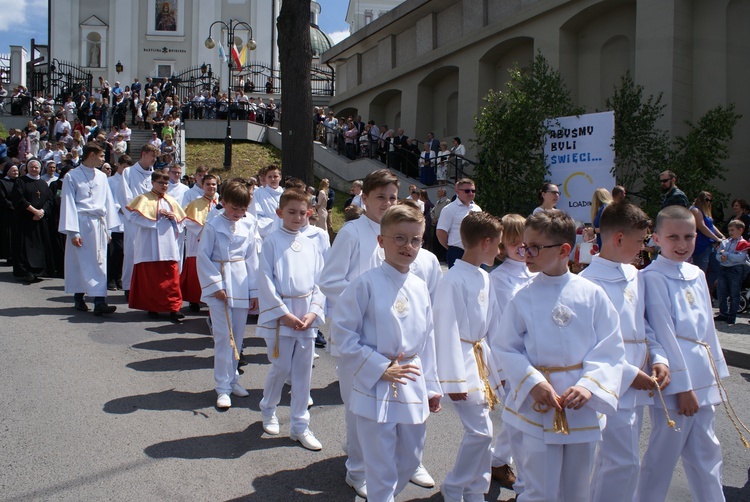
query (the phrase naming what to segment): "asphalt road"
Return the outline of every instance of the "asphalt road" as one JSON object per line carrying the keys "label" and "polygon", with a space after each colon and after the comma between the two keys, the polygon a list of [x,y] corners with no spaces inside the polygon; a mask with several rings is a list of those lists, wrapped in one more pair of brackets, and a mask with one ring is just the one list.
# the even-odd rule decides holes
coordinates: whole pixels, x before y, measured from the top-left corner
{"label": "asphalt road", "polygon": [[[343,413],[332,359],[322,349],[313,374],[311,428],[325,447],[319,452],[310,452],[288,439],[288,395],[282,402],[279,412],[281,435],[272,438],[263,433],[258,405],[268,368],[263,341],[252,337],[253,327],[248,325],[245,352],[250,363],[240,381],[250,392],[249,398],[233,398],[234,407],[227,411],[216,410],[212,373],[213,344],[205,322],[205,313],[189,315],[185,324],[173,325],[166,318],[151,320],[142,312],[128,310],[121,292],[114,293],[109,302],[118,306],[118,313],[104,319],[74,310],[61,280],[48,280],[28,286],[13,280],[7,266],[0,268],[0,448],[0,499],[7,501],[52,500],[204,500],[287,501],[298,500],[355,501],[355,493],[344,484]],[[453,463],[462,430],[451,404],[444,402],[445,410],[429,419],[424,463],[439,484]],[[724,488],[728,501],[750,501],[750,450],[744,449],[722,409],[717,409],[717,432],[724,449]],[[726,384],[733,403],[746,423],[750,424],[750,372],[734,369]],[[397,500],[443,500],[437,490],[410,485]],[[674,475],[669,501],[689,501],[689,490],[681,466]],[[512,493],[493,484],[487,500],[512,499]],[[647,420],[643,443],[649,435]]]}

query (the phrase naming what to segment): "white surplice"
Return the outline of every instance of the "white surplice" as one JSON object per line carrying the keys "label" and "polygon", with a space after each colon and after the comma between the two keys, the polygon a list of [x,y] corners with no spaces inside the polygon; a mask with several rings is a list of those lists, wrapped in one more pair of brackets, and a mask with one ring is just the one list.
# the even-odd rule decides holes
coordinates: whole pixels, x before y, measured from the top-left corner
{"label": "white surplice", "polygon": [[443,277],[442,270],[438,258],[431,252],[421,247],[418,252],[415,260],[410,266],[410,271],[425,282],[428,288],[430,295],[430,300],[434,303],[436,293]]}
{"label": "white surplice", "polygon": [[173,198],[184,208],[188,205],[184,200],[185,193],[189,190],[188,186],[180,182],[174,183],[170,181],[168,188],[167,194]]}
{"label": "white surplice", "polygon": [[[134,246],[133,261],[134,265],[147,262],[170,261],[180,262],[181,257],[181,250],[178,244],[179,233],[184,229],[184,223],[171,220],[164,216],[158,216],[156,220],[152,220],[135,211],[130,211],[130,222],[133,227],[133,242]],[[164,198],[159,198],[158,203],[158,209],[173,210],[173,205]]]}
{"label": "white surplice", "polygon": [[[65,258],[65,293],[85,293],[90,296],[103,297],[107,295],[107,246],[110,232],[121,224],[108,183],[106,175],[97,169],[81,165],[69,171],[63,181],[60,212],[59,232],[67,235]],[[72,246],[71,239],[78,235],[82,240],[82,247]]]}
{"label": "white surplice", "polygon": [[186,207],[192,201],[204,196],[204,191],[196,182],[193,186],[188,188],[182,195],[182,200],[177,201],[181,203],[182,207]]}
{"label": "white surplice", "polygon": [[[385,262],[381,267],[366,272],[351,284],[339,299],[333,314],[332,337],[340,351],[342,364],[353,369],[354,380],[350,397],[350,407],[354,414],[379,422],[414,424],[425,422],[429,414],[428,398],[442,393],[437,374],[432,314],[427,287],[423,281],[410,272],[401,273]],[[391,384],[380,378],[386,369],[401,353],[408,362],[418,365],[421,373],[415,381],[407,380],[404,385],[396,384],[395,394]]]}
{"label": "white surplice", "polygon": [[275,190],[266,185],[254,191],[252,204],[253,212],[258,222],[258,230],[262,240],[271,232],[281,227],[281,220],[276,213],[279,206],[280,197],[283,192],[283,188],[278,186]]}
{"label": "white surplice", "polygon": [[[567,272],[560,276],[537,275],[527,286],[518,291],[506,307],[500,325],[502,334],[493,352],[510,383],[511,393],[508,399],[513,401],[514,408],[505,407],[502,419],[527,434],[541,438],[548,444],[567,444],[600,441],[604,418],[599,414],[610,414],[616,411],[622,376],[624,353],[617,312],[601,288],[582,278]],[[570,433],[566,435],[553,432],[554,411],[543,413],[531,409],[535,402],[529,392],[533,387],[546,380],[544,373],[536,367],[559,368],[573,367],[579,365],[583,368],[549,372],[549,380],[559,396],[572,386],[582,386],[591,392],[592,397],[581,410],[566,410]]]}
{"label": "white surplice", "polygon": [[131,213],[125,207],[137,196],[151,191],[152,187],[151,176],[154,170],[142,168],[139,162],[131,166],[127,167],[123,170],[119,193],[116,197],[121,205],[121,217],[124,229],[123,246],[123,260],[122,281],[124,290],[128,291],[130,287],[134,263],[134,250],[135,228],[130,222]]}
{"label": "white surplice", "polygon": [[[641,500],[665,500],[676,464],[682,458],[694,500],[724,501],[721,476],[722,464],[721,447],[715,433],[715,406],[721,402],[720,393],[710,360],[712,356],[720,380],[729,377],[728,370],[714,325],[712,304],[704,273],[695,265],[674,261],[661,256],[640,273],[645,284],[646,306],[646,318],[654,331],[656,339],[664,349],[670,365],[670,383],[664,391],[664,399],[671,418],[682,432],[676,433],[667,425],[665,413],[658,405],[652,408],[652,430],[647,450],[643,457],[640,474],[638,493]],[[693,390],[700,406],[697,413],[690,417],[678,414],[677,394]]]}
{"label": "white surplice", "polygon": [[[637,487],[640,464],[639,443],[644,405],[654,404],[649,391],[638,391],[631,386],[639,370],[651,376],[651,364],[667,364],[665,352],[655,339],[654,334],[645,318],[645,299],[644,282],[634,266],[611,261],[596,255],[590,265],[579,274],[603,288],[619,314],[620,327],[625,349],[625,360],[617,413],[610,415],[603,433],[603,439],[596,456],[591,486],[592,500],[600,500],[606,497],[609,502],[632,502]],[[612,491],[611,486],[619,486],[618,490]]]}

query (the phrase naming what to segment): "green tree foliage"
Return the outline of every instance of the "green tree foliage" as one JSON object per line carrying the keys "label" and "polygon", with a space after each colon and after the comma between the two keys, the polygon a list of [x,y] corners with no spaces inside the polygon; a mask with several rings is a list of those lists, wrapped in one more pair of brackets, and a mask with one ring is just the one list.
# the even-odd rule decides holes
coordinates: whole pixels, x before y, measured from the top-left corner
{"label": "green tree foliage", "polygon": [[643,97],[643,87],[634,83],[631,75],[628,71],[621,79],[620,86],[614,89],[614,93],[606,102],[607,109],[615,111],[615,130],[614,145],[616,154],[613,172],[616,178],[617,184],[624,186],[630,196],[644,201],[659,201],[659,186],[654,181],[660,172],[666,169],[670,143],[668,133],[658,128],[656,123],[663,115],[663,111],[666,105],[662,103],[662,95]]}
{"label": "green tree foliage", "polygon": [[528,215],[537,204],[537,193],[549,173],[545,161],[544,146],[547,129],[544,124],[546,119],[581,114],[583,109],[574,107],[571,97],[558,71],[551,68],[545,57],[539,51],[528,71],[522,71],[516,66],[510,70],[510,79],[504,91],[490,91],[485,98],[486,103],[477,114],[474,130],[481,163],[475,171],[474,177],[478,188],[477,201],[486,211],[499,215],[515,212]]}

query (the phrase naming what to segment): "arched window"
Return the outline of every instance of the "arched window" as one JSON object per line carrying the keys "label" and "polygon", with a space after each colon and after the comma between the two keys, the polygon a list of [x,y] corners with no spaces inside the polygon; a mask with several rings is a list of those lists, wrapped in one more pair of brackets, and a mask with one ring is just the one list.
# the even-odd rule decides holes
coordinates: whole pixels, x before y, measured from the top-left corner
{"label": "arched window", "polygon": [[102,67],[101,50],[101,34],[94,32],[90,32],[86,38],[86,66],[94,68]]}

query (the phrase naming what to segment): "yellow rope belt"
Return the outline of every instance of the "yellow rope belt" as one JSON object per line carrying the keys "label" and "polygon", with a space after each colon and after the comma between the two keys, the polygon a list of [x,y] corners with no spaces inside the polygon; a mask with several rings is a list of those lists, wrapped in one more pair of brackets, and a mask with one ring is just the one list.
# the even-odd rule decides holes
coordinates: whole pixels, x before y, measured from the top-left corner
{"label": "yellow rope belt", "polygon": [[[275,335],[275,345],[273,353],[273,358],[278,358],[279,356],[280,321],[280,317],[277,321],[277,325]],[[281,295],[281,299],[299,299],[306,298],[312,295],[314,290],[312,290],[304,295],[294,296],[287,296]]]}
{"label": "yellow rope belt", "polygon": [[743,444],[746,448],[750,448],[750,445],[744,435],[740,427],[750,434],[750,431],[741,420],[729,400],[728,394],[719,376],[715,360],[710,349],[710,345],[704,342],[689,338],[677,335],[676,338],[688,341],[703,346],[706,350],[717,385],[723,406],[728,417],[738,433]]}
{"label": "yellow rope belt", "polygon": [[[553,422],[553,432],[568,435],[569,431],[565,408],[561,408],[561,410],[555,409],[555,412]],[[547,382],[551,383],[550,377],[551,373],[564,372],[571,371],[584,368],[582,363],[577,363],[579,364],[568,366],[560,366],[556,367],[540,366],[535,367],[538,371],[542,372]],[[536,411],[542,413],[546,413],[551,407],[547,405],[543,405],[539,403],[535,403],[532,408]]]}
{"label": "yellow rope belt", "polygon": [[[391,387],[393,391],[393,397],[394,399],[398,398],[398,388],[396,382],[391,382]],[[403,361],[410,361],[417,357],[417,354],[412,354],[414,355],[404,356],[400,359]],[[398,358],[389,358],[392,364],[398,361]]]}
{"label": "yellow rope belt", "polygon": [[[233,351],[234,360],[237,361],[239,360],[239,352],[236,346],[235,339],[233,333],[231,321],[228,310],[228,301],[226,298],[224,301],[224,308],[226,319],[228,325],[230,346],[232,347]],[[242,261],[245,259],[242,258],[234,258],[236,259],[224,260],[213,260],[211,261],[220,264],[220,273],[222,277],[222,280],[226,281],[224,271],[224,265],[227,263]]]}
{"label": "yellow rope belt", "polygon": [[496,395],[489,381],[488,377],[490,373],[490,370],[485,360],[482,343],[485,337],[483,337],[477,341],[474,341],[461,338],[459,341],[472,345],[475,358],[480,379],[482,383],[484,396],[488,403],[490,410],[494,410],[495,405],[500,403],[500,401]]}

